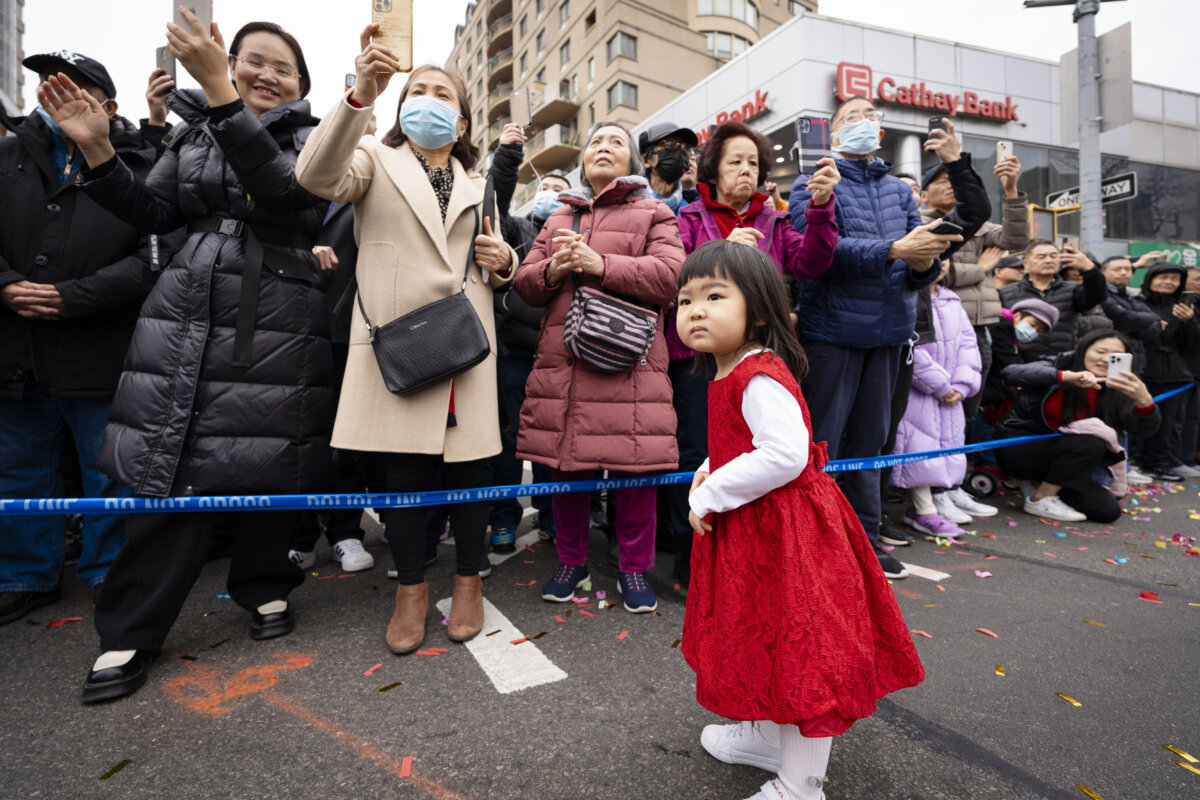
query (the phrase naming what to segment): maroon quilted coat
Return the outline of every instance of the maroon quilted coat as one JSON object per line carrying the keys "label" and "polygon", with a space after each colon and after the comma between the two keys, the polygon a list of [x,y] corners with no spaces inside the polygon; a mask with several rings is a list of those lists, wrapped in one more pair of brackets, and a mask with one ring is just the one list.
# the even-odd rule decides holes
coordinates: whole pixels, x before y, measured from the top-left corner
{"label": "maroon quilted coat", "polygon": [[684,256],[675,216],[666,205],[651,196],[645,178],[633,176],[616,179],[591,202],[585,190],[570,190],[558,196],[565,204],[549,218],[516,275],[514,285],[521,297],[534,307],[544,307],[534,366],[526,387],[526,399],[520,418],[518,457],[566,471],[601,469],[633,473],[648,473],[676,469],[678,460],[671,386],[667,376],[668,355],[662,317],[646,364],[615,375],[594,370],[570,356],[563,340],[563,328],[575,285],[569,278],[552,287],[545,283],[545,269],[559,246],[550,240],[562,229],[570,229],[576,208],[583,210],[579,228],[591,248],[605,259],[603,278],[581,275],[582,284],[600,287],[650,305],[669,307],[677,295],[677,283]]}

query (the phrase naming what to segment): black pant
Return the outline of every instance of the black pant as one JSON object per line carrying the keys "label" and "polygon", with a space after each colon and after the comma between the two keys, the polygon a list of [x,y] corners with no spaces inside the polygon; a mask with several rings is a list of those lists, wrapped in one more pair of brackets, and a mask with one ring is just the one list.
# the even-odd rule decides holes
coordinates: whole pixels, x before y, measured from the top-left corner
{"label": "black pant", "polygon": [[[974,327],[981,363],[980,388],[978,392],[963,400],[963,407],[965,419],[965,442],[973,444],[972,429],[973,423],[978,413],[983,396],[985,386],[992,363],[992,343],[990,333],[986,326],[979,325]],[[973,459],[973,454],[967,454],[969,464]]]}
{"label": "black pant", "polygon": [[[707,369],[695,369],[693,358],[669,361],[668,376],[672,384],[673,403],[677,418],[677,441],[679,453],[678,471],[695,471],[708,456],[707,437],[707,402],[708,382],[712,376]],[[690,524],[688,499],[690,484],[666,487],[669,499],[670,528],[659,527],[669,533],[666,539],[674,544],[676,549],[690,553],[693,532]]]}
{"label": "black pant", "polygon": [[[1068,505],[1085,514],[1093,522],[1112,523],[1121,517],[1119,502],[1107,488],[1091,482],[1091,476],[1100,465],[1107,451],[1107,446],[1103,440],[1090,435],[1068,434],[1060,437],[1001,448],[995,451],[999,466],[1012,477],[1037,483],[1044,482],[1063,487],[1058,496]],[[997,433],[998,438],[1008,438],[1022,435],[1021,433],[1000,429]]]}
{"label": "black pant", "polygon": [[[906,411],[914,373],[913,349],[906,344],[903,349],[895,386],[892,392],[890,404],[890,419],[887,440],[882,452],[884,455],[893,453],[898,433],[898,427]],[[881,505],[886,502],[893,468],[888,467],[881,470],[880,487]]]}
{"label": "black pant", "polygon": [[[442,489],[453,491],[487,486],[490,472],[487,459],[464,462],[445,462],[441,455],[402,453],[391,453],[383,455],[385,490],[390,493],[420,492],[426,490],[434,473],[440,474]],[[383,509],[381,516],[387,527],[388,540],[400,583],[413,586],[424,581],[425,536],[428,514],[424,507]],[[486,501],[449,504],[450,522],[456,545],[456,573],[462,576],[478,575],[483,552],[490,504]]]}
{"label": "black pant", "polygon": [[[1156,432],[1142,440],[1141,461],[1142,466],[1149,470],[1168,470],[1179,463],[1179,454],[1181,450],[1180,432],[1174,425],[1187,394],[1171,396],[1159,404],[1161,423]],[[1147,388],[1151,395],[1157,396],[1183,384],[1177,383],[1147,383]]]}
{"label": "black pant", "polygon": [[[201,512],[164,514],[129,514],[126,519],[126,538],[105,579],[94,610],[95,623],[103,650],[153,649],[161,647],[205,563],[212,533],[223,514]],[[232,600],[249,611],[274,600],[286,599],[291,590],[303,583],[303,572],[286,557],[302,512],[282,511],[241,511],[227,515],[234,525],[233,551],[226,586]]]}

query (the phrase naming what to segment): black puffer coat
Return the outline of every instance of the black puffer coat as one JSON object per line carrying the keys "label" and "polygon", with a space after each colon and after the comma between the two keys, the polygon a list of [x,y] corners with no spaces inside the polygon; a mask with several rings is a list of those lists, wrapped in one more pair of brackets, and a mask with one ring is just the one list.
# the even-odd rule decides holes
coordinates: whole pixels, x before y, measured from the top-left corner
{"label": "black puffer coat", "polygon": [[[1195,315],[1185,323],[1173,315],[1174,306],[1183,302],[1184,283],[1186,279],[1186,268],[1160,261],[1149,269],[1143,282],[1141,293],[1134,298],[1133,305],[1135,310],[1156,315],[1165,325],[1159,324],[1158,329],[1146,342],[1146,367],[1142,378],[1148,383],[1178,383],[1191,382],[1195,377],[1191,372],[1190,356],[1195,349],[1200,348],[1200,322]],[[1153,292],[1148,288],[1154,277],[1164,273],[1174,273],[1180,276],[1179,288],[1169,294]]]}
{"label": "black puffer coat", "polygon": [[188,124],[173,130],[174,139],[143,185],[123,165],[110,161],[85,174],[84,189],[98,202],[145,231],[164,231],[217,216],[251,223],[264,244],[249,366],[235,366],[234,345],[247,243],[245,237],[194,230],[169,262],[143,307],[114,400],[99,465],[138,495],[305,492],[320,488],[327,476],[334,402],[328,314],[319,266],[311,251],[328,203],[298,186],[293,167],[308,130],[316,124],[305,101],[290,102],[256,117],[240,101],[209,111],[198,93],[171,93],[167,105]]}
{"label": "black puffer coat", "polygon": [[1000,289],[1001,302],[1005,308],[1012,308],[1017,302],[1027,299],[1039,299],[1055,307],[1059,313],[1058,321],[1049,331],[1030,342],[1020,342],[1018,346],[1024,359],[1028,361],[1062,351],[1073,350],[1078,338],[1079,315],[1103,302],[1107,293],[1106,283],[1098,265],[1082,273],[1082,283],[1071,283],[1056,275],[1046,290],[1039,290],[1033,285],[1028,273],[1019,281]]}
{"label": "black puffer coat", "polygon": [[[523,144],[502,144],[495,151],[489,173],[494,185],[503,238],[515,251],[521,261],[525,258],[541,230],[544,219],[510,214],[511,199],[515,191],[519,167],[523,159]],[[540,329],[542,310],[529,305],[514,291],[510,282],[494,294],[495,323],[502,355],[513,351],[535,353]]]}
{"label": "black puffer coat", "polygon": [[[85,194],[73,176],[62,182],[54,164],[54,136],[39,115],[32,114],[0,143],[0,287],[24,280],[56,286],[71,316],[56,320],[27,319],[0,303],[0,396],[19,400],[29,377],[45,385],[57,396],[107,396],[114,393],[141,304],[153,286],[157,254],[165,258],[168,243],[140,235],[137,229],[116,219]],[[157,155],[153,147],[145,144],[133,124],[120,116],[110,119],[110,138],[119,158],[139,178],[148,175]]]}

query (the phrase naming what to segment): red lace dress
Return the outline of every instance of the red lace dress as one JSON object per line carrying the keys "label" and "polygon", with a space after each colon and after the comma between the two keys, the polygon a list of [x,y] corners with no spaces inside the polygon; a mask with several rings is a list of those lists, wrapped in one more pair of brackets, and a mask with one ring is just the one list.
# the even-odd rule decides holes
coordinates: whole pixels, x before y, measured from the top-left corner
{"label": "red lace dress", "polygon": [[[808,465],[797,479],[729,512],[711,514],[712,533],[694,536],[682,647],[686,659],[697,675],[697,701],[707,709],[734,720],[770,720],[780,724],[796,724],[808,738],[843,734],[855,721],[875,713],[877,698],[923,681],[924,671],[897,603],[858,518],[834,481],[820,469],[828,462],[824,443],[810,444]],[[709,447],[711,472],[740,455],[754,450],[753,435],[742,415],[742,397],[751,378],[762,372],[784,386],[798,401],[806,427],[812,431],[808,410],[794,378],[780,359],[763,356],[746,357],[728,376],[709,384]]]}

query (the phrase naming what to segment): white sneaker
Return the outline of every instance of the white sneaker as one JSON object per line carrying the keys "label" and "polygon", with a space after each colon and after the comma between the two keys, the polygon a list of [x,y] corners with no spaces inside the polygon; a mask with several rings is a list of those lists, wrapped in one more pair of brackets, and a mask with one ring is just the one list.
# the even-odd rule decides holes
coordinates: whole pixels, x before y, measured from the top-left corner
{"label": "white sneaker", "polygon": [[[759,791],[746,800],[795,800],[794,795],[787,791],[780,780],[777,778],[769,781],[762,786]],[[821,779],[810,779],[810,786],[814,780],[816,787],[820,787],[823,782]],[[826,797],[824,793],[820,792],[819,796],[822,800]]]}
{"label": "white sneaker", "polygon": [[933,493],[933,502],[938,514],[952,522],[960,524],[969,523],[973,521],[972,516],[960,508],[948,497],[946,492]]}
{"label": "white sneaker", "polygon": [[957,487],[944,493],[956,507],[973,517],[980,518],[989,518],[999,514],[999,509],[979,502],[961,487]]}
{"label": "white sneaker", "polygon": [[316,563],[315,551],[298,551],[294,550],[289,550],[288,557],[290,561],[302,570],[306,570],[312,567]]}
{"label": "white sneaker", "polygon": [[1023,509],[1027,514],[1065,522],[1077,522],[1086,521],[1086,515],[1069,506],[1057,496],[1048,496],[1036,501],[1031,497],[1026,499]]}
{"label": "white sneaker", "polygon": [[1126,480],[1129,485],[1147,485],[1153,482],[1153,478],[1147,475],[1135,467],[1129,465],[1126,469]]}
{"label": "white sneaker", "polygon": [[334,557],[340,561],[342,569],[348,572],[355,572],[369,569],[374,566],[374,559],[364,548],[362,542],[353,538],[349,538],[337,542],[333,548]]}
{"label": "white sneaker", "polygon": [[701,744],[708,753],[718,760],[728,764],[748,765],[773,772],[778,772],[780,764],[780,747],[778,743],[772,745],[766,741],[756,723],[751,721],[744,721],[739,723],[724,725],[707,725],[702,731]]}
{"label": "white sneaker", "polygon": [[1200,477],[1200,470],[1192,466],[1182,464],[1178,464],[1172,467],[1172,471],[1182,476],[1191,478]]}
{"label": "white sneaker", "polygon": [[1033,482],[1025,479],[1019,479],[1017,482],[1018,486],[1023,498],[1027,500],[1033,497],[1036,493],[1037,487]]}

